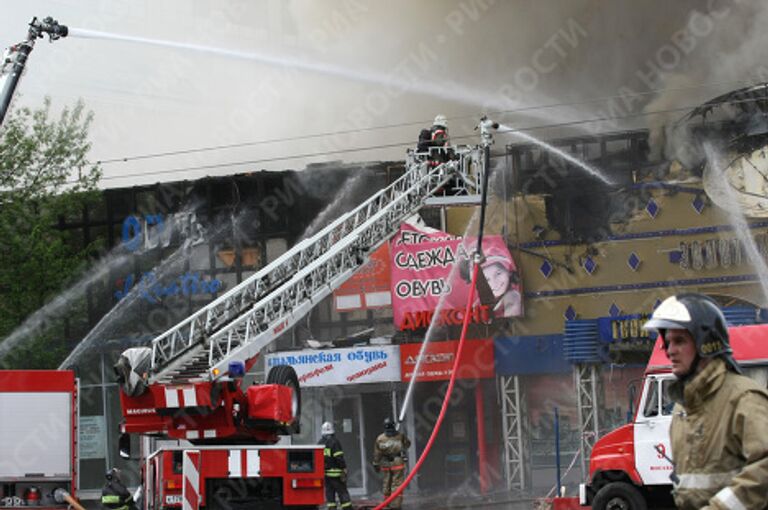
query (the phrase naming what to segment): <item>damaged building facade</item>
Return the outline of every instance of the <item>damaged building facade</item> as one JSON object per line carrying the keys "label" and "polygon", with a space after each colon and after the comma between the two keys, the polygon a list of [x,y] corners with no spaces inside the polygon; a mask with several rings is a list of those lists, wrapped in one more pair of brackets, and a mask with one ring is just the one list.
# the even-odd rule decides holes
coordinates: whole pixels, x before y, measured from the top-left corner
{"label": "damaged building facade", "polygon": [[[521,313],[498,317],[491,314],[470,327],[471,349],[438,440],[412,490],[427,493],[512,491],[542,496],[554,484],[556,464],[554,413],[559,412],[560,440],[565,484],[572,486],[584,479],[590,449],[596,438],[628,420],[632,413],[635,388],[653,344],[641,324],[665,296],[685,291],[705,292],[719,300],[732,324],[762,322],[765,297],[754,259],[768,253],[768,202],[765,190],[765,87],[738,91],[702,106],[665,133],[668,147],[656,157],[649,130],[594,134],[558,139],[550,143],[604,173],[610,185],[532,144],[515,144],[495,149],[485,234],[502,238],[513,260],[522,300]],[[107,467],[122,464],[116,453],[119,403],[111,366],[125,347],[142,344],[248,277],[300,240],[403,173],[402,163],[365,165],[327,165],[298,172],[258,173],[105,191],[101,206],[60,223],[87,243],[100,238],[110,247],[108,271],[85,290],[83,315],[68,319],[72,347],[83,338],[92,344],[76,363],[84,397],[80,416],[91,432],[80,460],[83,489],[97,491]],[[306,319],[268,347],[251,378],[262,382],[271,366],[290,364],[299,372],[303,389],[302,431],[292,442],[316,443],[322,421],[333,421],[350,466],[350,488],[356,496],[376,496],[380,485],[371,465],[374,440],[387,416],[399,415],[407,401],[402,427],[415,443],[408,454],[414,462],[431,433],[454,358],[459,323],[445,323],[430,337],[433,348],[423,357],[429,368],[408,396],[409,383],[429,322],[397,323],[393,309],[391,254],[374,254],[362,276],[316,306]],[[421,210],[425,225],[449,235],[471,235],[476,202],[465,199],[434,204]],[[109,326],[88,333],[105,316]]]}

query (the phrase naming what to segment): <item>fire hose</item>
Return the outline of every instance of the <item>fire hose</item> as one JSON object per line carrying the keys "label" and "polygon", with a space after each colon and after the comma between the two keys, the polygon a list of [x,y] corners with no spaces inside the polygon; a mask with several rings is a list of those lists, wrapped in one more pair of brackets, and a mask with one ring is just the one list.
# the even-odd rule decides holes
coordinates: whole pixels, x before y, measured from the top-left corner
{"label": "fire hose", "polygon": [[490,172],[490,145],[492,141],[489,131],[490,127],[496,129],[499,125],[483,117],[479,126],[483,134],[485,157],[484,180],[483,178],[478,231],[477,246],[474,257],[469,291],[463,320],[461,333],[449,382],[440,411],[431,434],[419,458],[411,471],[400,486],[387,497],[384,501],[374,508],[374,510],[382,510],[391,502],[402,494],[418,471],[427,457],[439,432],[448,407],[457,375],[466,338],[472,310],[480,265],[482,261],[482,242],[486,208],[487,189]]}
{"label": "fire hose", "polygon": [[76,510],[85,510],[83,506],[81,506],[77,500],[69,494],[65,489],[57,488],[54,492],[54,498],[57,503],[67,503]]}

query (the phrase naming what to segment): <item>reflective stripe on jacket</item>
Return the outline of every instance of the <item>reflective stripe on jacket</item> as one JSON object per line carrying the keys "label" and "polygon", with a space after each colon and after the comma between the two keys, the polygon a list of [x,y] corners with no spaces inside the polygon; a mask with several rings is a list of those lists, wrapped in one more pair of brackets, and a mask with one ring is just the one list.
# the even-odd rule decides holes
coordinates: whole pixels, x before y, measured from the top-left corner
{"label": "reflective stripe on jacket", "polygon": [[320,444],[324,445],[324,453],[325,475],[331,477],[340,477],[346,468],[346,464],[343,451],[339,440],[333,435],[327,435],[322,437],[319,443]]}
{"label": "reflective stripe on jacket", "polygon": [[133,502],[131,494],[121,482],[113,479],[113,480],[107,483],[102,490],[101,504],[112,510],[128,510]]}
{"label": "reflective stripe on jacket", "polygon": [[[679,482],[674,487],[675,504],[680,509],[724,509],[743,510],[768,509],[768,393],[749,378],[728,371],[723,360],[716,358],[683,387],[678,381],[672,384],[671,391],[678,401],[675,407],[670,432],[671,446]],[[682,388],[682,403],[678,402]]]}

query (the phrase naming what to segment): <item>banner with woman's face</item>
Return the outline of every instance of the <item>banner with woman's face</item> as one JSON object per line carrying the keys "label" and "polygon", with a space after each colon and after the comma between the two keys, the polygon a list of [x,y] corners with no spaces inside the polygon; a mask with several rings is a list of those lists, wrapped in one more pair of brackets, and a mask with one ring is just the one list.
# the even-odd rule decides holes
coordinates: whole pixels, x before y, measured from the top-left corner
{"label": "banner with woman's face", "polygon": [[[405,222],[391,242],[391,295],[395,325],[400,330],[425,328],[434,320],[446,325],[458,325],[462,322],[469,290],[469,283],[462,275],[461,265],[467,268],[476,246],[476,238],[459,238],[440,231],[424,231]],[[522,315],[521,287],[515,262],[501,236],[487,236],[483,238],[484,259],[481,265],[482,275],[492,296],[484,296],[477,291],[472,310],[472,322],[487,322],[493,317],[513,317]]]}

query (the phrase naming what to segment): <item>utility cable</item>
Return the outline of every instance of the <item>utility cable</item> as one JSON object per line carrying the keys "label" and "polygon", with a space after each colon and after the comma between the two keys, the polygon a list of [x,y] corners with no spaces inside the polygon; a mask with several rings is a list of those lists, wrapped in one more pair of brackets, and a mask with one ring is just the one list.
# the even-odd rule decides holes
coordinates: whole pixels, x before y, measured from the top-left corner
{"label": "utility cable", "polygon": [[[106,164],[164,157],[182,155],[275,143],[288,142],[373,131],[427,124],[429,120],[414,121],[389,124],[305,135],[252,141],[195,148],[167,151],[99,160],[95,163]],[[755,86],[760,83],[746,80],[737,80],[739,81],[718,82],[671,88],[659,88],[646,91],[595,97],[583,100],[541,104],[496,111],[483,112],[490,116],[508,115],[569,106],[577,106],[597,103],[607,101],[652,95],[664,92],[672,92],[728,85],[743,84]],[[459,120],[476,118],[476,114],[456,116],[448,117],[448,120]]]}
{"label": "utility cable", "polygon": [[[287,156],[280,156],[251,160],[184,167],[121,175],[109,176],[102,176],[101,181],[156,175],[169,174],[189,171],[211,169],[232,166],[238,166],[283,161],[297,160],[302,158],[317,157],[338,154],[399,147],[413,143],[405,141],[403,142],[333,150]],[[680,112],[696,108],[702,105],[693,105],[625,115],[604,116],[565,122],[522,127],[511,130],[499,130],[499,132],[509,134],[513,136],[516,131],[525,132],[556,128],[571,127],[605,121],[644,117],[660,114]],[[750,98],[745,100],[728,101],[727,104],[736,104],[756,102],[766,98]],[[451,138],[455,140],[473,139],[476,135],[466,135]],[[66,184],[75,184],[77,180],[69,180]]]}

